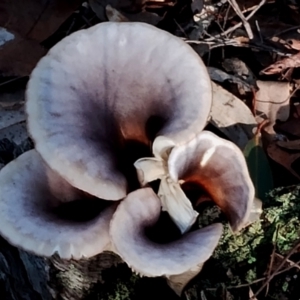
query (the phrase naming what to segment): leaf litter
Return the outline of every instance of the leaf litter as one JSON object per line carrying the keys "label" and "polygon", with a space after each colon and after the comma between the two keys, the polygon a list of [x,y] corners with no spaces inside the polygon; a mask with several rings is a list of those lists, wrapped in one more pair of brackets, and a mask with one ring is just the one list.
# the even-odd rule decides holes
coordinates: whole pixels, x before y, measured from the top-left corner
{"label": "leaf litter", "polygon": [[[213,105],[208,128],[231,140],[243,150],[256,188],[256,196],[262,201],[262,216],[258,219],[261,208],[257,207],[258,213],[254,214],[253,222],[237,235],[233,235],[227,226],[222,239],[212,258],[203,266],[203,270],[186,288],[181,299],[197,300],[202,299],[299,299],[300,290],[299,264],[300,166],[300,107],[299,103],[300,57],[300,6],[296,1],[250,0],[207,0],[179,1],[91,0],[87,2],[77,1],[41,1],[33,0],[25,2],[4,0],[0,5],[0,168],[23,152],[34,147],[26,131],[24,108],[24,91],[29,74],[39,59],[58,41],[72,32],[106,21],[122,22],[137,21],[155,25],[183,39],[201,56],[208,68],[213,84]],[[166,285],[162,285],[157,279],[141,279],[126,269],[125,277],[113,271],[109,276],[110,284],[98,285],[94,299],[166,299],[179,299]],[[205,201],[199,204],[207,213],[201,213],[198,227],[216,221],[223,221],[224,217],[216,207]],[[153,282],[161,288],[157,293],[152,288]],[[117,292],[125,289],[126,293]]]}

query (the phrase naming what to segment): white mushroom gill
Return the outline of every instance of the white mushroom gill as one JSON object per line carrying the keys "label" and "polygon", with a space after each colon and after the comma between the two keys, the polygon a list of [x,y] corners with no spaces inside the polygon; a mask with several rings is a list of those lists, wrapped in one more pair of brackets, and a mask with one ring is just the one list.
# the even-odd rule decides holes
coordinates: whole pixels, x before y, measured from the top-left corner
{"label": "white mushroom gill", "polygon": [[[55,45],[39,63],[32,73],[28,85],[26,95],[26,109],[28,116],[28,130],[35,143],[35,147],[49,166],[74,186],[98,197],[109,200],[119,200],[125,197],[129,190],[126,169],[122,167],[128,158],[125,154],[126,143],[133,141],[142,144],[149,149],[156,136],[164,136],[177,145],[188,140],[201,131],[206,124],[211,105],[211,83],[205,66],[197,54],[182,40],[164,31],[143,23],[121,23],[107,22],[73,33]],[[132,171],[134,161],[144,156],[141,152],[131,163]]]}
{"label": "white mushroom gill", "polygon": [[198,215],[198,213],[194,210],[190,201],[186,196],[181,188],[179,181],[174,181],[170,176],[168,168],[168,159],[171,152],[175,145],[169,140],[163,137],[158,137],[154,140],[153,147],[153,153],[156,158],[142,158],[136,161],[134,165],[137,171],[138,178],[142,186],[146,186],[148,183],[158,179],[161,181],[159,186],[158,195],[161,201],[162,207],[163,210],[168,212],[170,216],[183,234],[188,231],[194,223]]}
{"label": "white mushroom gill", "polygon": [[[62,259],[77,259],[90,257],[109,249],[110,245],[110,240],[108,232],[110,220],[115,210],[115,204],[98,211],[100,201],[73,187],[47,166],[40,156],[34,149],[23,154],[5,166],[0,172],[0,234],[12,244],[37,255],[49,257],[57,252]],[[94,216],[85,220],[71,219],[65,216],[61,204],[72,204],[85,197],[85,208],[90,205]],[[85,212],[80,211],[80,219]]]}
{"label": "white mushroom gill", "polygon": [[158,276],[164,276],[168,277],[185,273],[204,263],[211,255],[217,245],[222,233],[222,225],[217,223],[195,231],[187,233],[176,240],[167,243],[159,244],[149,239],[146,233],[146,229],[156,224],[160,216],[161,210],[161,204],[159,199],[151,188],[142,188],[131,193],[120,203],[114,215],[110,224],[110,235],[116,251],[129,266],[135,271],[142,275],[151,277]]}
{"label": "white mushroom gill", "polygon": [[161,180],[158,195],[162,202],[164,209],[168,211],[171,217],[182,232],[187,232],[194,222],[198,214],[194,211],[191,203],[181,188],[181,183],[193,182],[205,191],[226,214],[233,230],[237,231],[247,224],[248,219],[254,199],[254,188],[247,168],[245,159],[240,149],[231,142],[220,138],[212,133],[204,131],[190,141],[177,145],[172,144],[164,138],[159,137],[154,141],[153,150],[156,158],[143,158],[137,161],[135,164],[140,182],[144,186],[149,182],[157,179]]}

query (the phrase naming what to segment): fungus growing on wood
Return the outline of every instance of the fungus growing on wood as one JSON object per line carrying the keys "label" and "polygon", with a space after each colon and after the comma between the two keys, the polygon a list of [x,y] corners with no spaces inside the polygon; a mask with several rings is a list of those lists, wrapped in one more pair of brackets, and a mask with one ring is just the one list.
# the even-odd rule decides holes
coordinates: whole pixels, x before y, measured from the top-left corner
{"label": "fungus growing on wood", "polygon": [[[62,259],[90,257],[109,249],[110,241],[108,233],[109,223],[115,209],[115,205],[106,207],[101,211],[101,201],[73,187],[47,166],[35,150],[30,150],[5,166],[0,172],[0,234],[12,244],[35,254],[48,257],[57,252]],[[67,205],[72,205],[84,197],[85,210],[79,212],[79,219],[74,214],[68,215],[70,209]],[[83,220],[83,215],[89,207],[92,211],[88,212],[87,220]]]}
{"label": "fungus growing on wood", "polygon": [[[189,140],[206,125],[211,105],[211,83],[204,64],[197,54],[182,40],[164,31],[143,23],[119,23],[107,22],[74,33],[56,44],[39,63],[31,75],[28,85],[26,96],[27,100],[26,105],[29,132],[33,139],[37,150],[50,167],[74,186],[98,197],[109,200],[118,200],[126,196],[128,189],[126,170],[122,167],[127,158],[123,152],[129,142],[138,143],[150,147],[156,136],[164,136],[177,145]],[[135,160],[144,156],[140,154]]]}
{"label": "fungus growing on wood", "polygon": [[[174,288],[179,294],[185,282],[200,271],[202,265],[211,255],[221,236],[222,225],[215,224],[187,233],[197,218],[197,213],[182,189],[182,183],[193,183],[205,190],[227,215],[233,230],[238,230],[245,225],[254,196],[253,189],[242,154],[233,144],[207,132],[201,133],[207,122],[211,104],[211,83],[204,64],[195,52],[180,39],[155,27],[140,23],[116,23],[108,22],[77,32],[58,42],[38,64],[31,76],[26,93],[26,105],[29,132],[35,143],[36,150],[26,153],[5,167],[0,173],[0,233],[13,244],[46,257],[57,251],[62,258],[72,258],[88,257],[99,253],[108,248],[111,239],[115,251],[137,272],[147,276],[166,276],[173,287],[179,282],[182,286]],[[84,196],[87,205],[100,202],[96,197],[108,200],[119,200],[125,197],[114,214],[114,207],[106,208],[103,213],[85,222],[74,222],[60,218],[62,211],[52,208],[63,200],[70,204]],[[161,206],[167,212],[183,234],[176,241],[160,244],[154,243],[145,233],[146,228],[155,224],[161,213]],[[127,193],[137,188],[130,185],[129,174],[135,171],[142,187],[156,179],[161,179],[158,196],[148,187]],[[134,156],[127,148],[129,144],[134,146]],[[14,208],[10,206],[9,200],[13,202]]]}
{"label": "fungus growing on wood", "polygon": [[[119,205],[112,219],[110,226],[110,235],[112,240],[113,248],[132,269],[143,276],[153,277],[160,276],[164,276],[170,279],[172,276],[186,273],[196,268],[195,276],[200,270],[202,265],[212,254],[219,241],[222,231],[222,225],[218,223],[213,224],[201,229],[185,234],[179,239],[168,243],[158,244],[149,239],[145,231],[155,224],[159,219],[161,212],[161,201],[151,188],[143,188],[130,193]],[[176,290],[179,294],[184,286]]]}

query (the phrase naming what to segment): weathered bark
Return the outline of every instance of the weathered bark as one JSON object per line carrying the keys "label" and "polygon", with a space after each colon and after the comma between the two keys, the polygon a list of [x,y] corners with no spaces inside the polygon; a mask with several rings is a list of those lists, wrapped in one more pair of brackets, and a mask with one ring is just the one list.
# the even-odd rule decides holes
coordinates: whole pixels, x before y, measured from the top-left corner
{"label": "weathered bark", "polygon": [[96,284],[103,283],[102,275],[102,271],[116,265],[121,262],[120,258],[112,253],[107,252],[96,256],[90,259],[83,259],[79,261],[70,260],[70,261],[63,260],[55,255],[49,259],[41,258],[11,246],[4,239],[0,238],[0,291],[1,299],[10,300],[42,300],[65,299],[71,300],[84,299],[92,293]]}
{"label": "weathered bark", "polygon": [[0,299],[3,300],[117,300],[166,300],[178,300],[180,299],[168,286],[164,278],[142,278],[134,274],[118,256],[112,253],[106,252],[89,259],[83,259],[79,261],[69,260],[71,261],[62,260],[56,255],[48,259],[36,256],[12,246],[0,237]]}

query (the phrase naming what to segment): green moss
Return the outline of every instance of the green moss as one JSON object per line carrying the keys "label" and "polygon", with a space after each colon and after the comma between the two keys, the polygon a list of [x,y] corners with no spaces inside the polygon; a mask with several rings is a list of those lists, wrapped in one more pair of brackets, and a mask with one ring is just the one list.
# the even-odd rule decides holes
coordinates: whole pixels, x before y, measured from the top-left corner
{"label": "green moss", "polygon": [[224,231],[221,239],[214,253],[212,258],[208,263],[208,268],[202,272],[200,276],[202,285],[208,288],[217,287],[217,283],[222,283],[226,286],[235,286],[240,284],[252,282],[258,278],[263,276],[270,258],[270,254],[275,244],[277,254],[285,255],[293,247],[300,237],[300,185],[286,188],[278,188],[269,193],[263,205],[263,212],[259,220],[247,227],[237,234],[233,234],[219,209],[215,206],[211,207],[206,207],[199,220],[199,226],[202,227],[212,223],[221,221],[224,225]]}
{"label": "green moss", "polygon": [[120,280],[117,281],[115,285],[113,290],[109,291],[112,293],[109,293],[105,296],[107,297],[102,299],[112,300],[131,300],[134,294],[134,288],[137,278],[134,274],[129,278],[130,279],[126,282],[123,282]]}

